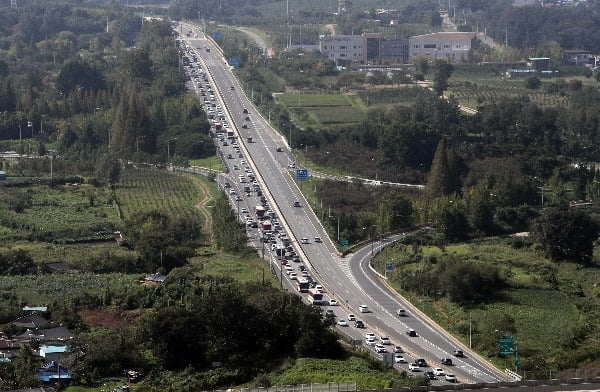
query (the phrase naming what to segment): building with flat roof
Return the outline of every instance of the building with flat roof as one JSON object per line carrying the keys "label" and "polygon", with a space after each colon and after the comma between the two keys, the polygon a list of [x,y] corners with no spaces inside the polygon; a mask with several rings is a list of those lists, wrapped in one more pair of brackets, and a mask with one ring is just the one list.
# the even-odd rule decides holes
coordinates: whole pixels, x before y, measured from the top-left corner
{"label": "building with flat roof", "polygon": [[320,36],[319,49],[322,55],[331,61],[344,60],[355,62],[361,62],[366,60],[363,51],[363,37],[360,35],[329,35],[325,36]]}
{"label": "building with flat roof", "polygon": [[452,63],[467,62],[476,34],[475,32],[441,32],[415,36],[409,38],[409,58],[420,57],[427,57],[433,59],[442,59]]}

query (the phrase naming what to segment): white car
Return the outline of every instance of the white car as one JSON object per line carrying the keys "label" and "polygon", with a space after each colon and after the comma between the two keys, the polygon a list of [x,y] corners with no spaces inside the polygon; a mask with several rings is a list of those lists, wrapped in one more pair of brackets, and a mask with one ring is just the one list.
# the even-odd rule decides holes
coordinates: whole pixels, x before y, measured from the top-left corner
{"label": "white car", "polygon": [[296,280],[297,278],[297,276],[296,272],[291,272],[289,275],[290,280]]}
{"label": "white car", "polygon": [[349,314],[348,316],[348,320],[351,321],[355,321],[356,319],[355,315],[353,314]]}
{"label": "white car", "polygon": [[359,312],[364,313],[368,313],[369,311],[369,309],[367,305],[360,305],[359,308]]}
{"label": "white car", "polygon": [[376,344],[375,347],[375,351],[378,353],[386,353],[387,351],[385,347],[381,344]]}
{"label": "white car", "polygon": [[346,320],[342,319],[341,319],[337,321],[337,325],[340,326],[346,327],[349,326],[348,322]]}
{"label": "white car", "polygon": [[412,372],[416,372],[420,371],[420,369],[418,365],[414,363],[410,363],[409,366],[409,370]]}
{"label": "white car", "polygon": [[323,293],[324,291],[324,290],[322,285],[316,285],[315,288],[318,292]]}
{"label": "white car", "polygon": [[456,383],[457,381],[457,379],[455,375],[451,374],[446,374],[445,376],[445,380],[452,383]]}
{"label": "white car", "polygon": [[371,346],[375,346],[376,342],[376,340],[371,338],[372,339],[367,339],[366,341],[366,345]]}
{"label": "white car", "polygon": [[336,300],[334,299],[330,299],[329,301],[329,305],[332,306],[337,306],[338,304]]}
{"label": "white car", "polygon": [[394,357],[394,362],[397,363],[406,363],[406,360],[403,355],[399,354],[395,354]]}
{"label": "white car", "polygon": [[433,371],[436,376],[444,376],[445,374],[444,370],[441,368],[434,368]]}
{"label": "white car", "polygon": [[382,345],[390,345],[391,343],[391,339],[390,341],[389,337],[381,337],[380,340]]}
{"label": "white car", "polygon": [[403,348],[402,350],[401,346],[394,346],[393,351],[395,353],[403,353]]}
{"label": "white car", "polygon": [[300,242],[302,243],[300,244],[307,244],[309,243],[308,238],[301,238]]}

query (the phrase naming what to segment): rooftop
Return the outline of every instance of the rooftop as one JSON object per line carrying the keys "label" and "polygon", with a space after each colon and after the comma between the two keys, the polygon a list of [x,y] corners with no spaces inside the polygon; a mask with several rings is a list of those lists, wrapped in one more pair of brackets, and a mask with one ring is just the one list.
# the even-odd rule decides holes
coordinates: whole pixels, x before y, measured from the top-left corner
{"label": "rooftop", "polygon": [[471,39],[475,38],[476,34],[475,32],[439,32],[435,33],[413,36],[409,37],[412,39],[418,38],[416,39]]}

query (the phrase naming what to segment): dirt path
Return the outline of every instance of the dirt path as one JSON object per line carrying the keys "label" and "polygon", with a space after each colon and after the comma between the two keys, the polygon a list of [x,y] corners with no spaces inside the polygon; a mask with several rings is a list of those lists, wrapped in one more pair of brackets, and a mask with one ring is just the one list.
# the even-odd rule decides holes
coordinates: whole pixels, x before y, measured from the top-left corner
{"label": "dirt path", "polygon": [[200,212],[204,219],[204,223],[202,228],[202,232],[209,238],[211,237],[212,223],[212,219],[211,214],[208,208],[208,205],[213,199],[208,188],[205,185],[205,184],[196,177],[192,175],[188,176],[200,190],[202,194],[202,198],[195,206]]}

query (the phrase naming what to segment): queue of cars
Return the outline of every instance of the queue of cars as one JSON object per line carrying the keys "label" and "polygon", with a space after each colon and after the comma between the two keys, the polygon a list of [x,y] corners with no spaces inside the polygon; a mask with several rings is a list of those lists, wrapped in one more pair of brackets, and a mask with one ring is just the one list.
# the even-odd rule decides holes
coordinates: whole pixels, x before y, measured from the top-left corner
{"label": "queue of cars", "polygon": [[[215,93],[216,88],[212,86],[206,73],[191,50],[188,50],[191,63],[184,66],[197,93],[208,117],[212,121],[211,134],[214,138],[224,162],[234,174],[238,173],[237,180],[225,183],[225,188],[229,188],[229,194],[238,210],[238,217],[245,222],[250,233],[257,233],[268,251],[270,249],[272,262],[277,264],[292,286],[301,280],[309,282],[310,288],[317,292],[324,293],[323,287],[311,277],[286,233],[282,228],[274,211],[272,211],[251,168],[245,159],[223,110],[216,98]],[[401,346],[393,346],[390,338],[385,336],[378,338],[372,332],[365,335],[367,345],[372,347],[377,354],[385,354],[392,345],[394,364],[408,364],[408,369],[412,372],[418,372],[428,366],[424,359],[415,359],[414,363],[406,357]],[[422,373],[431,380],[442,376],[447,382],[457,382],[456,377],[440,368],[433,368]],[[356,328],[365,328],[364,323],[352,314],[348,314],[347,319],[340,318],[334,323],[341,328],[350,327],[351,323]],[[251,214],[251,206],[239,205],[243,201],[248,204],[252,195],[258,198],[265,211],[264,215]],[[244,109],[241,119],[243,128],[247,129],[251,121],[248,110]],[[339,304],[333,297],[320,303],[333,308]],[[337,318],[334,309],[324,308],[324,317]],[[368,305],[360,305],[357,311],[362,314],[371,312]],[[396,313],[398,317],[409,317],[405,309],[398,309]],[[452,360],[444,357],[440,362],[443,366],[452,366]],[[415,330],[410,329],[406,332],[409,337],[419,337]],[[302,237],[298,242],[302,245],[309,245],[311,240]],[[293,201],[292,207],[301,207],[300,201]],[[266,229],[263,223],[267,218],[271,226]],[[314,243],[322,243],[321,237],[314,237]],[[462,351],[455,349],[455,356],[462,356]],[[283,151],[279,146],[276,151]],[[245,194],[246,198],[241,197]]]}

